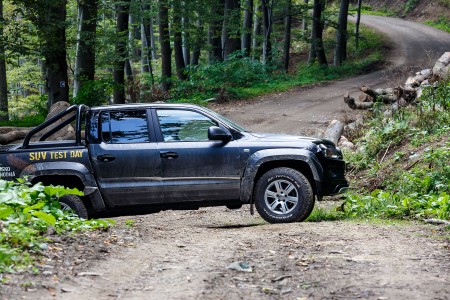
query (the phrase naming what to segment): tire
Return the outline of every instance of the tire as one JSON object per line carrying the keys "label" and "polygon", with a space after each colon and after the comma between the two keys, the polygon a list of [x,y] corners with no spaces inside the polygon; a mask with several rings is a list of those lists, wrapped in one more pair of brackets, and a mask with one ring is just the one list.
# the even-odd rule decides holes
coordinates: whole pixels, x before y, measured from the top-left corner
{"label": "tire", "polygon": [[59,198],[59,201],[61,205],[61,209],[64,210],[73,210],[79,217],[84,219],[88,219],[88,215],[87,210],[80,197],[72,194],[68,194]]}
{"label": "tire", "polygon": [[259,179],[255,188],[254,201],[257,211],[263,219],[270,223],[281,223],[300,222],[305,220],[311,213],[314,207],[314,194],[310,183],[306,177],[298,171],[290,168],[280,167],[271,170],[267,172]]}

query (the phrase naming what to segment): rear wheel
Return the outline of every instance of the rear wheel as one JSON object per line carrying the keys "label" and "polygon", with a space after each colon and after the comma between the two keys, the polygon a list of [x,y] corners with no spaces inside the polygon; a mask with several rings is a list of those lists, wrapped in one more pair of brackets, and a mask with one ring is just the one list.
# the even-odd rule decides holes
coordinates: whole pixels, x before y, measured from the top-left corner
{"label": "rear wheel", "polygon": [[256,208],[261,217],[270,223],[284,223],[304,221],[309,216],[313,209],[314,205],[314,194],[310,183],[306,177],[298,171],[290,168],[282,167],[273,169],[265,173],[258,181],[255,190],[255,198],[254,200]]}
{"label": "rear wheel", "polygon": [[76,195],[68,194],[59,198],[59,201],[61,205],[62,210],[73,210],[79,217],[84,219],[88,219],[88,215],[87,210],[80,197]]}

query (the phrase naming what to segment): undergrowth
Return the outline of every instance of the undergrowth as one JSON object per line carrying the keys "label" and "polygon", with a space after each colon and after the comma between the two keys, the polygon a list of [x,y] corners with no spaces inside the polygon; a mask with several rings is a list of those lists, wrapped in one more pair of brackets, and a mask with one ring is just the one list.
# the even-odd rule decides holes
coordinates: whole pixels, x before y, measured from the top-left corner
{"label": "undergrowth", "polygon": [[15,182],[0,180],[0,273],[21,270],[38,271],[33,265],[40,255],[47,247],[48,238],[45,237],[48,230],[55,231],[57,235],[82,230],[90,230],[109,227],[109,221],[101,220],[87,220],[81,219],[71,212],[62,210],[57,198],[67,194],[74,194],[83,195],[78,190],[65,188],[60,186],[44,186],[40,183],[32,185],[24,181]]}
{"label": "undergrowth", "polygon": [[347,160],[355,178],[359,178],[354,185],[357,191],[347,194],[344,208],[348,217],[366,217],[410,219],[436,218],[450,220],[450,134],[450,81],[440,82],[437,86],[426,88],[417,105],[402,109],[389,118],[384,115],[381,110],[373,112],[371,119],[367,124],[366,133],[356,142],[360,146],[358,151],[347,156]]}

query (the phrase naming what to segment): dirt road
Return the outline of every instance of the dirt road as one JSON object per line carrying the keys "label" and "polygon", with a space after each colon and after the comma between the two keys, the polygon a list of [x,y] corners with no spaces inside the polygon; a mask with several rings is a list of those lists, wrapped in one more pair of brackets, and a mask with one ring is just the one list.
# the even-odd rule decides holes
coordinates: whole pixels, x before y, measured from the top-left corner
{"label": "dirt road", "polygon": [[366,84],[374,88],[383,87],[389,87],[393,85],[393,79],[403,83],[406,78],[391,77],[399,70],[411,72],[428,68],[445,52],[450,50],[450,34],[427,26],[403,20],[376,16],[368,16],[364,15],[361,22],[372,27],[385,34],[392,44],[387,61],[391,64],[389,68],[353,78],[332,82],[324,86],[311,88],[303,88],[287,93],[263,97],[247,105],[241,105],[234,103],[217,108],[218,111],[233,120],[250,130],[262,132],[300,134],[313,135],[317,127],[325,128],[332,119],[341,119],[345,114],[351,119],[357,112],[351,110],[343,101],[343,95],[347,90],[353,95],[358,95],[360,86]]}
{"label": "dirt road", "polygon": [[[251,216],[246,207],[235,211],[219,208],[207,208],[196,211],[179,212],[169,211],[147,216],[117,218],[118,226],[106,235],[100,235],[91,243],[72,241],[73,254],[59,244],[52,245],[52,252],[43,268],[48,270],[45,276],[27,277],[19,290],[6,290],[2,297],[10,299],[190,299],[450,299],[450,246],[448,232],[441,231],[436,227],[417,224],[380,224],[337,221],[333,222],[268,225],[258,216]],[[220,109],[233,119],[257,131],[296,133],[310,132],[317,125],[323,126],[328,121],[349,111],[342,102],[342,95],[346,90],[355,91],[362,82],[375,86],[384,85],[381,71],[367,75],[331,83],[321,87],[295,91],[275,97],[267,97],[250,104]],[[366,16],[362,21],[386,33],[393,41],[393,50],[390,59],[395,66],[423,64],[427,62],[426,49],[440,54],[445,50],[450,51],[450,35],[424,26],[398,20]],[[108,248],[110,244],[123,246]]]}

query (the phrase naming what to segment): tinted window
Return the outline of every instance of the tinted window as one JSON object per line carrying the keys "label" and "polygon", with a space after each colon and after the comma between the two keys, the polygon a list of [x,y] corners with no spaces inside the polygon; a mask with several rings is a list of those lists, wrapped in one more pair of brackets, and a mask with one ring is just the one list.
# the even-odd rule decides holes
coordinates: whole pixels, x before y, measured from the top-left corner
{"label": "tinted window", "polygon": [[101,135],[104,142],[109,143],[138,143],[149,142],[149,137],[147,124],[146,111],[124,111],[104,112],[101,116]]}
{"label": "tinted window", "polygon": [[185,110],[158,110],[157,113],[161,129],[161,131],[164,141],[208,141],[208,128],[212,126],[217,126],[216,122],[202,114],[196,112]]}

